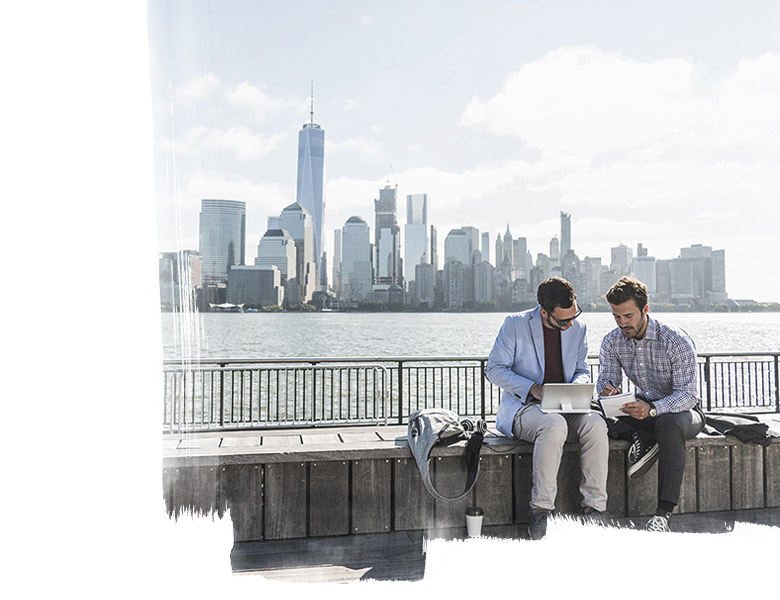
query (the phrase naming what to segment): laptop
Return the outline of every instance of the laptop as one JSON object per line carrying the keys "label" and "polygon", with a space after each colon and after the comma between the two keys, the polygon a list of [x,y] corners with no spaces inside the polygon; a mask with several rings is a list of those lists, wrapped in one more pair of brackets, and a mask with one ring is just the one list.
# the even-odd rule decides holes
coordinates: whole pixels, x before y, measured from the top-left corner
{"label": "laptop", "polygon": [[588,413],[592,411],[591,404],[594,397],[595,383],[577,384],[551,384],[549,383],[544,385],[544,392],[540,407],[543,412],[567,414]]}

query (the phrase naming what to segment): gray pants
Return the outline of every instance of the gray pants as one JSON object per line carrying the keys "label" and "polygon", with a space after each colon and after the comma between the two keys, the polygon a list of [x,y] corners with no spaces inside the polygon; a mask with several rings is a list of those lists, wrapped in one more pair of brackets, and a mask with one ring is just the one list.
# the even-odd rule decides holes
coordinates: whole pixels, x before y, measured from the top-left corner
{"label": "gray pants", "polygon": [[530,506],[537,509],[554,510],[557,491],[557,477],[565,441],[581,443],[580,456],[582,476],[579,489],[582,496],[582,506],[588,506],[600,511],[606,511],[607,497],[606,486],[607,482],[609,447],[606,422],[598,413],[560,415],[544,413],[540,409],[538,403],[527,403],[515,414],[512,433],[517,438],[534,444],[532,470],[533,483]]}

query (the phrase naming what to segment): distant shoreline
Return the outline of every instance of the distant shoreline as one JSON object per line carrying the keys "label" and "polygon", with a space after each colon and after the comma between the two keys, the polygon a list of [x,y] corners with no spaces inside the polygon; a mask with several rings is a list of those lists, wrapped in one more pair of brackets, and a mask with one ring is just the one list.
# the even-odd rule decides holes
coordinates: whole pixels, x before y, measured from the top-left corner
{"label": "distant shoreline", "polygon": [[[355,313],[448,313],[456,314],[471,313],[511,313],[524,311],[535,307],[536,303],[530,304],[516,305],[509,307],[490,307],[466,309],[446,310],[441,308],[427,309],[414,308],[409,306],[380,305],[368,305],[351,309],[337,308],[321,310],[314,307],[303,309],[293,309],[287,310],[280,307],[271,307],[252,309],[249,313],[308,313],[312,312]],[[773,313],[780,312],[780,303],[771,302],[769,303],[759,303],[734,306],[717,305],[710,307],[650,303],[651,312],[662,313]],[[605,304],[589,304],[581,306],[584,312],[610,312],[610,307]],[[161,313],[167,313],[178,312],[162,306]],[[240,312],[242,311],[203,311],[207,313]]]}

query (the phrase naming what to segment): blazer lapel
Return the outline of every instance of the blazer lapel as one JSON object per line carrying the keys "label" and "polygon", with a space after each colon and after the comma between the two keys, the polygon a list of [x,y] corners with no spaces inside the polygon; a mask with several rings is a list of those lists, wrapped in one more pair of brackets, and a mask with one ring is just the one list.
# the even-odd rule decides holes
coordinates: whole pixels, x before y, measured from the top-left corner
{"label": "blazer lapel", "polygon": [[542,328],[543,326],[539,308],[539,307],[533,312],[529,321],[532,337],[540,367],[540,371],[542,375],[542,380],[544,377],[545,367],[544,340]]}
{"label": "blazer lapel", "polygon": [[571,381],[573,377],[573,373],[571,370],[571,366],[576,364],[576,360],[571,360],[571,353],[576,349],[572,347],[573,336],[571,335],[575,327],[570,327],[569,329],[561,332],[561,355],[563,366],[564,381],[567,383]]}

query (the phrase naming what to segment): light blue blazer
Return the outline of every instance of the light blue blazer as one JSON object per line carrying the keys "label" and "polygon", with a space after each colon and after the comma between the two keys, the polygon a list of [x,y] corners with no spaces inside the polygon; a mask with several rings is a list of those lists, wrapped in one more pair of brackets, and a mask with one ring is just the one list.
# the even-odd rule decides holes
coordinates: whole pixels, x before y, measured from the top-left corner
{"label": "light blue blazer", "polygon": [[[496,418],[496,429],[511,438],[514,415],[524,404],[531,388],[534,383],[543,385],[545,366],[543,327],[539,305],[534,309],[506,317],[486,363],[485,374],[488,380],[503,390]],[[587,344],[586,325],[576,319],[570,328],[561,332],[561,348],[564,378],[566,382],[586,383],[590,382],[590,372],[586,361],[588,349]]]}

